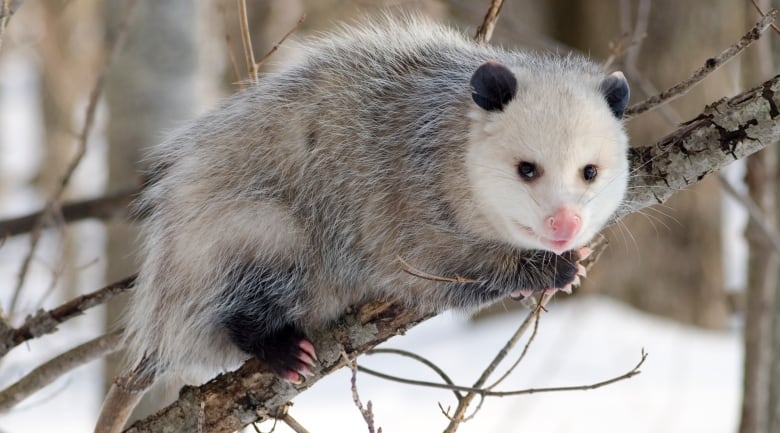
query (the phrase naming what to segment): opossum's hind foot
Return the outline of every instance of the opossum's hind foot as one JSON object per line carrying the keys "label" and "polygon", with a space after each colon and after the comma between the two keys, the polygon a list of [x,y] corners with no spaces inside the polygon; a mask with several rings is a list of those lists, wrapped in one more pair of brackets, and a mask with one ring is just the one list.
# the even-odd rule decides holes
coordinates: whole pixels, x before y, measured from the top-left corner
{"label": "opossum's hind foot", "polygon": [[313,376],[312,368],[315,367],[317,359],[314,347],[299,329],[293,325],[288,325],[261,339],[256,343],[260,349],[252,353],[258,358],[269,365],[278,376],[289,382],[296,384],[302,383],[305,377]]}
{"label": "opossum's hind foot", "polygon": [[290,293],[300,293],[305,274],[302,268],[295,266],[284,268],[271,267],[256,263],[238,265],[230,274],[230,278],[226,281],[225,308],[218,315],[231,341],[241,350],[260,359],[270,366],[281,378],[293,383],[301,383],[306,376],[310,376],[317,360],[313,345],[306,338],[297,321],[287,316],[293,308],[288,298]]}

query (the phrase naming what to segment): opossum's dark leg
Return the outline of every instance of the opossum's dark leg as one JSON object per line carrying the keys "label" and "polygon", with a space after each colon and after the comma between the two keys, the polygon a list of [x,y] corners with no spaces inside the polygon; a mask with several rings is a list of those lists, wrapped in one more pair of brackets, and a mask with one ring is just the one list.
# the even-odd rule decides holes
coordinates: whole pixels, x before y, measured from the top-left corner
{"label": "opossum's dark leg", "polygon": [[579,257],[577,252],[571,251],[558,255],[548,251],[531,250],[518,254],[509,252],[505,253],[493,251],[483,256],[488,258],[470,269],[465,269],[452,273],[466,278],[477,280],[473,282],[448,283],[447,301],[450,307],[474,308],[523,291],[540,291],[551,288],[564,288],[573,282],[580,271],[578,263]]}
{"label": "opossum's dark leg", "polygon": [[254,264],[239,266],[231,272],[227,282],[225,296],[220,318],[231,340],[242,350],[257,357],[268,364],[281,377],[291,382],[298,383],[303,380],[303,376],[309,375],[316,359],[314,348],[306,338],[295,317],[291,317],[291,313],[296,308],[295,299],[299,296],[305,275],[302,269],[294,266],[286,269],[275,269]]}

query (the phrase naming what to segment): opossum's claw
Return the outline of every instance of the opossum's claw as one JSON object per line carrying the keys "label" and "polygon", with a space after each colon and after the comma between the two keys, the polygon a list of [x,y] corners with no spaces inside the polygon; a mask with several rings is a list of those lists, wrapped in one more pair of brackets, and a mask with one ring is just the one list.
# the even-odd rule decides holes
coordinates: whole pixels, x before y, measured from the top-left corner
{"label": "opossum's claw", "polygon": [[[318,359],[313,345],[309,340],[304,339],[299,343],[299,346],[303,351],[306,355],[308,355],[312,360],[317,361]],[[313,362],[307,363],[313,366]]]}

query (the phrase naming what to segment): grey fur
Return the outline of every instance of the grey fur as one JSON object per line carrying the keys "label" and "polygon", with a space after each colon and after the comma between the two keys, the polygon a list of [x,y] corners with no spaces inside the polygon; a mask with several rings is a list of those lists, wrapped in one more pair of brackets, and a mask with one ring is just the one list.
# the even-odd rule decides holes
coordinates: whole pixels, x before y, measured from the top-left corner
{"label": "grey fur", "polygon": [[[138,205],[146,214],[143,224],[143,261],[127,323],[131,364],[148,355],[155,370],[199,381],[248,357],[229,341],[218,317],[252,303],[242,291],[230,290],[230,274],[237,264],[256,263],[273,270],[301,266],[306,275],[269,284],[287,317],[265,317],[272,329],[275,322],[293,321],[305,331],[320,327],[339,316],[349,305],[373,299],[397,299],[419,309],[475,308],[523,288],[540,290],[557,282],[555,273],[570,273],[572,256],[525,249],[473,228],[489,225],[481,215],[465,165],[476,110],[468,80],[483,62],[494,59],[517,70],[520,89],[538,83],[585,88],[596,96],[603,74],[584,58],[536,56],[476,45],[455,31],[416,18],[397,21],[388,19],[302,45],[302,60],[287,65],[175,133],[150,155],[152,166],[158,168]],[[415,277],[404,271],[398,256],[426,274],[477,279],[477,283],[442,283]],[[518,104],[546,103],[518,97]],[[616,207],[623,194],[609,200]]]}

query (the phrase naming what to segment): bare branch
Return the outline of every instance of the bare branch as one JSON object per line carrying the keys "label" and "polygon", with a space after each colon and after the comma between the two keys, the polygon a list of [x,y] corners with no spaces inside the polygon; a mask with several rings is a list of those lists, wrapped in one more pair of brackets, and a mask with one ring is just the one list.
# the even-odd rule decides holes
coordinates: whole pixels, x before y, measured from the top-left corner
{"label": "bare branch", "polygon": [[[413,359],[425,365],[430,368],[440,376],[444,382],[450,385],[454,385],[454,384],[450,377],[437,365],[431,361],[415,353],[398,349],[380,348],[368,351],[365,355],[384,354],[395,354]],[[373,374],[373,370],[364,369],[362,366],[358,366],[358,370],[369,374]],[[455,397],[460,401],[461,396],[458,392],[455,392]]]}
{"label": "bare branch", "polygon": [[629,156],[631,167],[630,191],[625,207],[620,212],[621,216],[648,206],[662,203],[675,193],[697,182],[708,174],[719,170],[734,161],[745,157],[780,140],[780,122],[775,121],[780,114],[780,76],[776,76],[757,87],[730,98],[725,98],[706,107],[703,113],[687,122],[654,145],[629,149]]}
{"label": "bare branch", "polygon": [[131,288],[136,276],[132,276],[107,286],[92,293],[80,296],[58,307],[48,311],[40,310],[32,316],[28,316],[24,324],[17,328],[11,329],[0,335],[0,357],[5,355],[9,350],[23,342],[56,331],[59,324],[82,314],[88,309],[105,302],[114,296]]}
{"label": "bare branch", "polygon": [[305,21],[306,16],[304,13],[299,19],[293,27],[255,64],[255,71],[259,70],[262,65],[276,52],[281,45],[285,41],[295,32],[296,32],[303,22]]}
{"label": "bare branch", "polygon": [[39,366],[17,382],[0,392],[0,413],[8,411],[20,402],[51,383],[61,376],[78,367],[93,360],[114,352],[120,348],[122,329],[96,338],[78,346],[54,358]]}
{"label": "bare branch", "polygon": [[309,431],[304,427],[296,420],[291,416],[287,413],[281,420],[290,427],[294,432],[299,433],[309,433]]}
{"label": "bare branch", "polygon": [[[351,380],[351,390],[353,401],[364,419],[367,425],[369,433],[377,433],[374,424],[374,418],[372,408],[372,402],[369,400],[364,408],[360,399],[357,388],[357,377],[358,367],[356,361],[353,359],[349,361],[349,365],[352,371]],[[341,355],[348,360],[348,358],[345,352]],[[381,427],[378,432],[381,433]]]}
{"label": "bare branch", "polygon": [[378,377],[397,382],[413,385],[467,392],[473,394],[488,397],[501,397],[548,392],[557,392],[591,390],[599,388],[621,381],[631,378],[641,373],[640,368],[646,360],[648,355],[643,349],[638,363],[626,373],[612,378],[591,384],[560,387],[532,388],[508,391],[494,391],[486,388],[470,387],[432,382],[424,381],[412,380],[390,375],[372,370],[363,368],[367,372]]}
{"label": "bare branch", "polygon": [[[545,304],[552,298],[551,294],[542,293],[536,308],[531,312],[526,317],[515,332],[509,339],[487,367],[478,379],[471,387],[476,390],[481,390],[487,381],[503,360],[507,357],[511,350],[515,347],[532,323],[538,323],[538,318]],[[459,400],[458,405],[454,413],[450,418],[450,422],[443,433],[451,433],[455,432],[461,423],[466,420],[466,412],[475,396],[482,395],[482,393],[471,390]]]}
{"label": "bare branch", "polygon": [[241,33],[248,76],[250,80],[255,81],[257,80],[257,71],[255,67],[256,64],[252,44],[251,36],[249,28],[246,0],[237,0],[239,16],[240,32]]}
{"label": "bare branch", "polygon": [[475,41],[479,44],[485,44],[490,41],[501,9],[504,2],[503,0],[491,0],[491,4],[485,16],[482,24],[478,28],[475,37]]}
{"label": "bare branch", "polygon": [[778,11],[773,9],[766,15],[762,16],[760,20],[741,38],[734,44],[716,56],[706,60],[705,65],[696,71],[689,77],[681,82],[662,92],[641,102],[628,107],[625,112],[625,118],[629,119],[645,112],[656,108],[662,105],[670,102],[685,94],[693,87],[700,82],[708,75],[729,61],[761,37],[764,32],[773,22],[777,18]]}
{"label": "bare branch", "polygon": [[[766,16],[766,12],[765,14],[762,9],[758,4],[756,0],[751,0],[752,3],[754,7],[759,13],[760,15],[765,16]],[[780,34],[780,28],[778,28],[778,26],[773,23],[771,26],[775,33]]]}
{"label": "bare branch", "polygon": [[541,301],[533,313],[534,319],[533,330],[516,361],[508,368],[506,372],[490,385],[485,388],[489,389],[493,389],[507,378],[522,361],[525,357],[538,332],[539,324],[543,307]]}
{"label": "bare branch", "polygon": [[[62,205],[60,210],[61,222],[70,223],[90,218],[109,220],[123,218],[127,219],[129,212],[129,206],[138,190],[134,189],[121,191],[101,197],[73,202]],[[44,228],[50,225],[45,211],[39,211],[27,215],[0,221],[0,235],[5,236],[12,236],[33,231],[37,226]]]}
{"label": "bare branch", "polygon": [[343,350],[351,358],[367,351],[388,338],[403,333],[408,329],[432,316],[434,313],[422,313],[408,310],[399,304],[383,303],[371,303],[359,307],[354,313],[346,315],[332,328],[312,335],[320,362],[320,368],[301,385],[293,385],[279,379],[264,365],[256,359],[251,359],[235,372],[224,374],[199,387],[185,387],[180,394],[179,400],[156,414],[131,426],[125,432],[196,431],[197,425],[196,411],[204,413],[203,432],[232,432],[250,423],[269,418],[297,394],[307,389],[324,376],[346,365],[346,360],[341,354]]}

